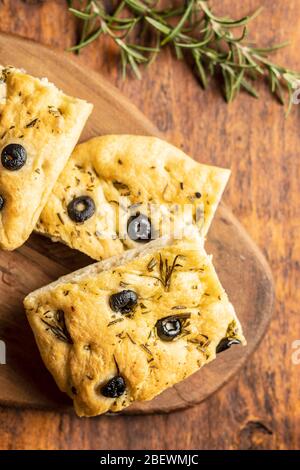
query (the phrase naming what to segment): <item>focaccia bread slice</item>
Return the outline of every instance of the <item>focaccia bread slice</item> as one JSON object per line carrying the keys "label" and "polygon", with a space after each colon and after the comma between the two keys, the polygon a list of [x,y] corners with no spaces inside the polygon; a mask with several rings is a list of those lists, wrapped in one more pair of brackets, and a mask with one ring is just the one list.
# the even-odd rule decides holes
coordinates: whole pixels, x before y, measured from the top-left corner
{"label": "focaccia bread slice", "polygon": [[73,400],[78,416],[95,416],[109,411],[118,412],[135,401],[150,400],[167,388],[184,379],[215,358],[217,354],[234,344],[245,343],[240,324],[214,269],[210,258],[197,238],[196,240],[171,242],[163,239],[152,242],[143,249],[129,250],[120,257],[114,257],[82,269],[30,294],[24,302],[28,318],[44,362],[61,390],[67,393]]}
{"label": "focaccia bread slice", "polygon": [[50,237],[55,241],[61,241],[73,248],[80,250],[96,260],[100,260],[123,252],[129,248],[135,248],[139,244],[164,235],[173,236],[178,239],[182,237],[180,230],[190,224],[196,223],[204,238],[207,232],[230,174],[229,170],[198,163],[177,148],[157,138],[151,137],[123,135],[97,137],[77,146],[55,186],[36,227],[37,231]]}
{"label": "focaccia bread slice", "polygon": [[79,138],[81,132],[92,109],[92,105],[82,100],[68,96],[44,79],[35,78],[16,68],[0,66],[0,248],[10,250],[17,248],[25,242],[34,228],[42,210],[56,181]]}

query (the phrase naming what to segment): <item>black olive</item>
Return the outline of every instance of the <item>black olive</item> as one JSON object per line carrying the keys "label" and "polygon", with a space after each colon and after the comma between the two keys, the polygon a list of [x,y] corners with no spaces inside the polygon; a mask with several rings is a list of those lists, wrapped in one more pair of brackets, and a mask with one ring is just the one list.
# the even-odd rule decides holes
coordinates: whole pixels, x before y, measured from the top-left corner
{"label": "black olive", "polygon": [[235,338],[226,337],[222,339],[221,340],[217,346],[216,348],[216,352],[217,354],[226,350],[230,348],[232,345],[241,343],[241,341]]}
{"label": "black olive", "polygon": [[83,223],[94,215],[96,209],[94,201],[88,196],[81,196],[76,198],[75,198],[68,204],[67,208],[68,214],[71,219],[72,220],[77,223]]}
{"label": "black olive", "polygon": [[116,398],[120,396],[125,392],[126,386],[125,381],[122,376],[116,376],[111,379],[101,388],[101,392],[105,397],[112,398]]}
{"label": "black olive", "polygon": [[27,153],[25,149],[22,145],[18,144],[9,144],[2,150],[1,157],[1,162],[4,168],[11,171],[15,171],[22,168],[26,162],[27,158]]}
{"label": "black olive", "polygon": [[145,243],[151,241],[151,223],[148,217],[142,214],[138,213],[134,216],[131,216],[128,220],[127,227],[127,231],[130,238],[135,241],[141,243]]}
{"label": "black olive", "polygon": [[199,199],[200,197],[201,199],[201,193],[199,192],[195,192],[195,197]]}
{"label": "black olive", "polygon": [[4,198],[0,195],[0,211],[3,209],[5,202]]}
{"label": "black olive", "polygon": [[175,316],[170,316],[161,319],[157,321],[156,326],[158,335],[162,340],[167,341],[171,341],[180,334],[182,330],[182,326],[181,322],[179,318]]}
{"label": "black olive", "polygon": [[138,297],[136,293],[134,291],[130,290],[123,290],[119,292],[110,296],[109,302],[110,306],[113,311],[123,313],[121,314],[130,313],[135,305],[136,305]]}

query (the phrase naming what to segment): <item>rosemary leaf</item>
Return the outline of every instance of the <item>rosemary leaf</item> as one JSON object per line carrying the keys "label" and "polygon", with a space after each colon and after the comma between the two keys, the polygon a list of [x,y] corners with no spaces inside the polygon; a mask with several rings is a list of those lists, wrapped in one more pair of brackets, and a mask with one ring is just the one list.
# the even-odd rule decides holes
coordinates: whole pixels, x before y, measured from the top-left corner
{"label": "rosemary leaf", "polygon": [[161,43],[161,45],[165,45],[176,37],[182,29],[185,23],[189,16],[194,5],[194,0],[191,0],[187,2],[187,7],[179,22],[164,39]]}

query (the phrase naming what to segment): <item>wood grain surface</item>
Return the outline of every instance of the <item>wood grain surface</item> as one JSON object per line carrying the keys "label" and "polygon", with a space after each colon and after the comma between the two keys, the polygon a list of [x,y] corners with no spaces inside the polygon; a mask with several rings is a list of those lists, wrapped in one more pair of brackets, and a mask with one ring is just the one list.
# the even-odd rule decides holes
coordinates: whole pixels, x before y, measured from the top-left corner
{"label": "wood grain surface", "polygon": [[[202,92],[186,66],[175,61],[170,52],[166,52],[153,66],[145,71],[141,82],[134,80],[122,81],[116,65],[116,58],[108,41],[101,41],[87,48],[77,60],[82,64],[100,71],[122,90],[158,127],[170,140],[191,154],[201,156],[201,160],[231,167],[233,174],[225,199],[263,250],[272,267],[277,286],[277,308],[271,327],[259,348],[240,373],[224,388],[199,406],[169,415],[103,418],[92,420],[82,419],[79,427],[77,419],[66,414],[0,409],[0,448],[35,449],[77,448],[90,449],[177,449],[215,448],[219,449],[286,448],[300,448],[299,366],[292,362],[293,342],[300,338],[299,303],[300,206],[299,201],[299,107],[295,106],[290,117],[285,119],[282,108],[270,98],[265,86],[261,85],[261,99],[257,101],[245,95],[229,106],[225,104],[214,86],[207,92]],[[74,42],[77,32],[76,22],[68,15],[64,0],[40,2],[30,5],[18,0],[5,0],[0,3],[1,30],[25,36],[62,49]],[[234,15],[244,14],[262,4],[266,7],[263,15],[257,20],[254,38],[267,43],[275,38],[279,42],[288,37],[293,41],[289,48],[276,54],[277,59],[292,67],[300,69],[298,46],[300,35],[300,2],[296,0],[273,2],[269,0],[248,0],[233,2],[223,0],[222,12],[230,11]]]}
{"label": "wood grain surface", "polygon": [[[216,361],[148,402],[138,402],[124,410],[124,414],[169,412],[198,404],[208,397],[228,381],[248,359],[259,343],[270,321],[274,304],[274,291],[271,273],[264,257],[226,206],[222,203],[216,213],[206,241],[207,252],[213,255],[214,263],[221,281],[236,309],[239,318],[242,324],[247,343],[246,347],[234,348],[218,356]],[[43,365],[33,341],[33,336],[24,316],[23,299],[29,293],[55,280],[63,273],[69,273],[91,263],[91,259],[59,243],[53,243],[46,238],[32,235],[24,246],[13,252],[0,251],[0,271],[3,275],[0,279],[0,338],[7,346],[7,359],[0,371],[0,403],[13,406],[34,407],[67,410],[71,405],[63,394],[57,393],[53,380]],[[36,76],[45,76],[70,95],[77,95],[94,104],[94,110],[81,136],[82,141],[102,134],[122,134],[161,135],[154,125],[114,87],[99,74],[86,69],[72,60],[71,56],[26,39],[0,33],[0,63],[11,64],[24,69]],[[30,366],[35,363],[34,372]]]}

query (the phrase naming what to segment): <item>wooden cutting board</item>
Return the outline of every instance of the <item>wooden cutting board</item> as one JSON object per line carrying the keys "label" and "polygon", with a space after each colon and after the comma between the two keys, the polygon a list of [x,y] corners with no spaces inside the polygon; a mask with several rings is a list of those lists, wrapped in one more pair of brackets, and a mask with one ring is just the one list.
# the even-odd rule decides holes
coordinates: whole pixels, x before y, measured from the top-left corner
{"label": "wooden cutting board", "polygon": [[[166,391],[152,401],[133,405],[125,413],[140,413],[167,412],[187,407],[201,402],[227,382],[250,357],[265,332],[271,317],[274,300],[274,293],[271,273],[265,259],[227,207],[220,205],[209,233],[206,250],[214,255],[214,264],[242,323],[248,343],[247,347],[235,347],[219,355],[218,359],[181,383]],[[22,300],[31,291],[93,261],[80,253],[33,234],[24,246],[13,252],[0,251],[0,339],[6,343],[6,365],[0,365],[0,405],[70,410],[70,400],[58,390],[52,378],[43,365],[22,308]],[[94,103],[95,108],[81,137],[82,141],[100,134],[117,134],[126,133],[148,135],[159,135],[157,129],[134,106],[103,78],[91,70],[84,69],[72,60],[71,54],[60,53],[23,39],[0,34],[0,63],[4,65],[12,64],[40,77],[46,76],[65,91]]]}

